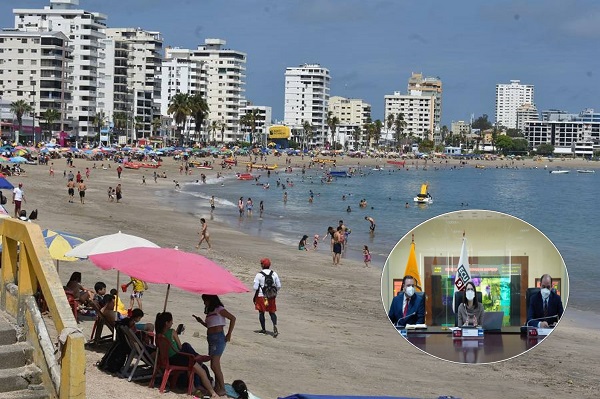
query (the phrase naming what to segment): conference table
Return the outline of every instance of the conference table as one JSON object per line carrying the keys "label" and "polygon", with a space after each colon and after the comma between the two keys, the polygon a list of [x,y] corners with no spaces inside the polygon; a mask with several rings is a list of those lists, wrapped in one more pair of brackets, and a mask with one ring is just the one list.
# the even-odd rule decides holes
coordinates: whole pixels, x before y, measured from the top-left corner
{"label": "conference table", "polygon": [[500,330],[492,331],[484,331],[483,337],[453,337],[452,330],[446,327],[431,326],[425,329],[406,330],[398,328],[399,332],[413,345],[429,354],[442,359],[462,363],[490,363],[505,360],[521,354],[532,348],[542,341],[545,336],[531,337],[521,333],[521,327],[504,327]]}

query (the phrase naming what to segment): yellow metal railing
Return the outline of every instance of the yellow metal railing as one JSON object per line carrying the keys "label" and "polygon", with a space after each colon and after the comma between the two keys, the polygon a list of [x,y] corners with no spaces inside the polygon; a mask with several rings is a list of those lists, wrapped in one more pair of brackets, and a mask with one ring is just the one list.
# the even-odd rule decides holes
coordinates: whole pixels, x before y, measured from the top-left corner
{"label": "yellow metal railing", "polygon": [[[37,310],[28,305],[39,287],[44,297],[58,334],[62,334],[67,338],[62,350],[49,358],[48,354],[34,353],[36,364],[50,375],[49,370],[60,368],[55,378],[51,378],[54,386],[48,388],[51,396],[62,398],[85,398],[85,361],[84,336],[78,329],[76,321],[65,295],[61,281],[45,244],[40,227],[36,224],[24,222],[17,219],[0,219],[0,234],[2,235],[1,284],[0,308],[16,319],[18,324],[23,326],[29,340],[37,352],[41,351],[47,343],[38,342],[40,336],[48,336],[47,331],[44,335],[38,332],[42,323],[35,323],[37,319],[34,314]],[[48,364],[39,364],[41,359],[45,359]]]}

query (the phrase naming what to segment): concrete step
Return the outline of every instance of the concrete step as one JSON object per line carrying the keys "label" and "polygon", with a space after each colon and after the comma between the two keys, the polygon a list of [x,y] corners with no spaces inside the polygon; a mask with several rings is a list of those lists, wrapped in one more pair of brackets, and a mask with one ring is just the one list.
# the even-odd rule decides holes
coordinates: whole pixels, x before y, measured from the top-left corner
{"label": "concrete step", "polygon": [[38,385],[42,384],[41,371],[38,367],[33,364],[25,366],[0,370],[0,392],[17,391],[27,389],[31,385]]}
{"label": "concrete step", "polygon": [[16,391],[8,392],[0,392],[0,399],[47,399],[50,397],[47,392],[43,386],[39,385],[40,386],[34,386],[29,389],[25,389]]}
{"label": "concrete step", "polygon": [[2,318],[0,316],[0,345],[8,345],[16,343],[17,341],[16,331],[15,328]]}
{"label": "concrete step", "polygon": [[33,354],[33,348],[28,342],[18,342],[11,345],[0,345],[0,369],[16,368],[24,366],[32,362]]}

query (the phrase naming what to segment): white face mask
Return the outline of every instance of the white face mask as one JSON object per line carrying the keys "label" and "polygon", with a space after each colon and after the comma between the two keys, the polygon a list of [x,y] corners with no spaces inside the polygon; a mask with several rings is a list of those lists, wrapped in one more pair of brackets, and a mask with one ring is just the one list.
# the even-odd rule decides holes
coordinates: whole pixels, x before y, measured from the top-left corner
{"label": "white face mask", "polygon": [[415,288],[412,286],[410,286],[405,288],[405,293],[408,297],[412,297],[415,292]]}
{"label": "white face mask", "polygon": [[542,298],[545,300],[546,299],[550,296],[550,290],[547,288],[542,288],[541,291]]}
{"label": "white face mask", "polygon": [[467,300],[472,301],[475,297],[475,292],[470,290],[466,292],[466,296]]}

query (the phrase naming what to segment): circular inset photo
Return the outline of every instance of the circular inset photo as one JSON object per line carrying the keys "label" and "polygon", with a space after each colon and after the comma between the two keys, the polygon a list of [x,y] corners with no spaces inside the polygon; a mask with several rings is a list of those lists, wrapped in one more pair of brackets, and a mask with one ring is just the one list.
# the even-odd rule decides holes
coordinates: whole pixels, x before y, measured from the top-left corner
{"label": "circular inset photo", "polygon": [[414,346],[435,357],[459,363],[488,363],[506,360],[519,355],[540,344],[558,323],[566,307],[569,293],[568,273],[563,259],[556,247],[543,233],[525,221],[507,214],[486,210],[462,210],[444,214],[425,221],[407,233],[391,251],[384,266],[381,283],[383,306],[394,328]]}

